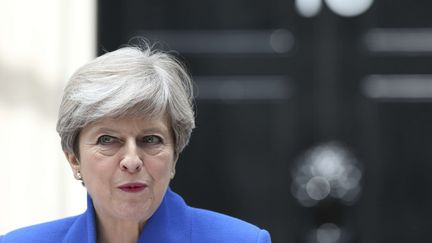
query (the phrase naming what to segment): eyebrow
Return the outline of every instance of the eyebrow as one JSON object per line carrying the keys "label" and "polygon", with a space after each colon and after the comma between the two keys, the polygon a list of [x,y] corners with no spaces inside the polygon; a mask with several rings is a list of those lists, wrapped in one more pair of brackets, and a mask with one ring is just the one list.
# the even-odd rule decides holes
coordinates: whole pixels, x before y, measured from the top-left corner
{"label": "eyebrow", "polygon": [[[165,132],[169,133],[170,132],[169,129],[164,126],[159,127],[157,126],[154,126],[146,128],[140,130],[139,133],[139,134],[146,133],[156,133]],[[106,127],[100,127],[91,132],[91,134],[108,133],[121,133],[121,131],[112,128]]]}
{"label": "eyebrow", "polygon": [[114,129],[105,127],[100,127],[96,129],[91,133],[97,134],[100,133],[117,133],[119,132]]}

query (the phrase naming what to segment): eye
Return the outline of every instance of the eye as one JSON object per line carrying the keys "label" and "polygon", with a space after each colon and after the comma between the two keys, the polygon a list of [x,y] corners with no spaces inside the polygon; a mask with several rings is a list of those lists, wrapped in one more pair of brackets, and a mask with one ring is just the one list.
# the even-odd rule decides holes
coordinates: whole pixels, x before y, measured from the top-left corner
{"label": "eye", "polygon": [[116,138],[113,137],[108,135],[103,135],[98,138],[97,143],[103,145],[109,145],[113,143],[114,143]]}
{"label": "eye", "polygon": [[143,138],[143,142],[149,144],[158,144],[162,143],[162,138],[158,136],[154,135],[148,135],[150,136],[146,136]]}

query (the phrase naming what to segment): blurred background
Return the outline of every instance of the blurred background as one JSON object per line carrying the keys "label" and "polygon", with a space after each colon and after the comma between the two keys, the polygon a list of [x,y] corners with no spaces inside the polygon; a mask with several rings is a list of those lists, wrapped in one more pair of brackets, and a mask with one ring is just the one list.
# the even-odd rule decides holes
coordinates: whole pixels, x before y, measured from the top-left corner
{"label": "blurred background", "polygon": [[91,0],[43,0],[39,1],[23,0],[0,0],[0,199],[0,235],[16,228],[83,212],[86,205],[86,191],[73,179],[73,175],[61,150],[60,139],[55,129],[57,114],[63,88],[68,78],[78,67],[96,56],[96,2]]}
{"label": "blurred background", "polygon": [[159,43],[160,48],[177,51],[176,55],[186,64],[196,83],[197,127],[188,146],[180,158],[172,187],[183,196],[190,205],[214,210],[241,218],[269,230],[275,243],[337,243],[432,242],[432,197],[428,189],[432,181],[432,143],[428,140],[432,133],[432,18],[430,14],[432,2],[425,0],[282,0],[259,1],[255,0],[185,1],[157,0],[136,1],[46,0],[34,2],[27,0],[0,0],[0,135],[1,170],[0,233],[22,226],[82,212],[85,206],[85,191],[74,179],[61,152],[58,136],[55,132],[55,121],[62,88],[73,70],[95,56],[115,49],[140,37]]}

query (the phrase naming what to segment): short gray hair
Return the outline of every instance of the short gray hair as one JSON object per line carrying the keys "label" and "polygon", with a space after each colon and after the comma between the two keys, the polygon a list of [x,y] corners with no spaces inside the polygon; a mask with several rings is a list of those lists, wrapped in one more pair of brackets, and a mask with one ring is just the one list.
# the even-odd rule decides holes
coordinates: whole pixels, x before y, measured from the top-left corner
{"label": "short gray hair", "polygon": [[82,128],[92,122],[105,117],[139,116],[152,118],[168,114],[175,140],[175,153],[178,155],[188,143],[195,124],[193,106],[193,90],[192,81],[184,67],[175,57],[168,53],[152,49],[148,45],[139,47],[124,47],[112,52],[107,53],[97,58],[78,69],[71,77],[65,88],[59,111],[59,115],[57,123],[57,131],[61,138],[61,143],[63,151],[72,153],[79,156],[77,139]]}

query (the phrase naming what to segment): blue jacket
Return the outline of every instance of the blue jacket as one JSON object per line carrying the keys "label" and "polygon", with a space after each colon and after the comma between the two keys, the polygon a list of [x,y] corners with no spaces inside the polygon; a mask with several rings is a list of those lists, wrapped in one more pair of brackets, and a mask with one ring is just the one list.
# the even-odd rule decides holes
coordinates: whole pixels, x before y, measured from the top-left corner
{"label": "blue jacket", "polygon": [[[206,210],[189,207],[180,196],[168,189],[166,194],[160,206],[151,218],[147,222],[138,240],[139,243],[271,243],[270,237],[268,232],[248,223],[232,217]],[[0,237],[0,243],[57,243],[61,242],[68,243],[96,243],[96,233],[95,214],[91,198],[88,196],[88,206],[87,211],[80,215],[18,229]]]}

